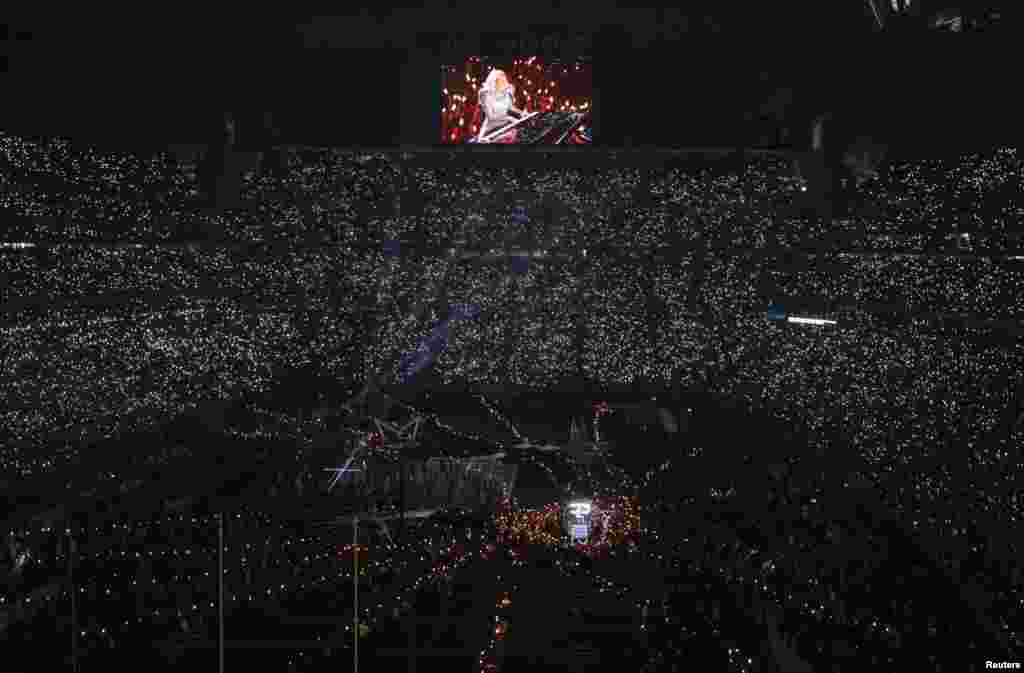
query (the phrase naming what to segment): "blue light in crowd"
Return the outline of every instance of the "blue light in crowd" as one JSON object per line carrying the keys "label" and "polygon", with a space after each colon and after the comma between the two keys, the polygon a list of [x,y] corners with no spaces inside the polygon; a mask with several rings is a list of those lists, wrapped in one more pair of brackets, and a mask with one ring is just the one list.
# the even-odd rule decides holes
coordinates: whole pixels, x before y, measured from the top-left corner
{"label": "blue light in crowd", "polygon": [[479,316],[481,311],[480,307],[475,304],[455,304],[451,306],[451,315],[453,320],[470,320]]}
{"label": "blue light in crowd", "polygon": [[436,326],[428,336],[421,339],[417,345],[416,349],[405,354],[400,361],[399,368],[400,379],[402,383],[407,383],[419,372],[430,365],[446,346],[449,332],[449,321],[443,321]]}

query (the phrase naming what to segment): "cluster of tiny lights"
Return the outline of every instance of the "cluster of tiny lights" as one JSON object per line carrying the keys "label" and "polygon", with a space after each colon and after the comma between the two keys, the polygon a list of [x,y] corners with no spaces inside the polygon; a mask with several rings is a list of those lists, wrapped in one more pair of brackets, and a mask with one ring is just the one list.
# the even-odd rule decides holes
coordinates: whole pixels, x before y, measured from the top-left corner
{"label": "cluster of tiny lights", "polygon": [[[295,465],[280,490],[322,494],[348,459],[331,495],[347,507],[391,479],[381,514],[393,514],[398,470],[407,462],[411,503],[458,473],[490,515],[473,536],[431,519],[410,523],[402,540],[360,539],[357,557],[345,525],[305,533],[269,514],[241,508],[226,515],[225,611],[230,616],[320,601],[340,622],[299,638],[329,638],[339,629],[357,572],[367,652],[389,615],[414,613],[418,597],[484,562],[523,571],[536,555],[565,551],[558,572],[584,573],[596,592],[629,602],[650,643],[641,671],[665,670],[691,652],[716,652],[727,670],[754,671],[761,648],[754,634],[771,633],[775,650],[827,668],[835,657],[817,644],[846,642],[860,670],[938,668],[911,652],[943,652],[943,642],[979,652],[997,640],[1017,649],[1024,632],[1020,554],[1024,371],[1021,226],[1024,161],[1011,148],[928,161],[898,161],[862,188],[850,217],[827,223],[803,216],[789,162],[769,155],[751,157],[742,173],[731,167],[523,169],[455,165],[428,169],[393,153],[288,147],[283,176],[244,175],[244,208],[213,213],[198,208],[197,164],[171,155],[138,156],[0,133],[0,208],[5,218],[0,263],[5,368],[0,483],[18,499],[44,481],[74,494],[140,492],[155,468],[192,463],[210,444],[167,443],[160,428],[184,415],[198,418],[216,440],[244,454],[281,449]],[[679,386],[793,429],[799,455],[778,459],[769,501],[726,439],[676,433],[670,459],[662,453],[629,476],[616,465],[583,467],[565,451],[529,441],[515,415],[485,393],[465,395],[480,420],[469,427],[425,403],[389,399],[389,425],[374,425],[356,405],[281,403],[270,396],[288,373],[313,371],[355,393],[372,376],[384,387],[403,381],[407,355],[429,350],[409,380],[475,391],[506,385],[545,391],[578,376],[598,386]],[[217,613],[217,521],[209,515],[169,512],[151,520],[92,523],[77,531],[75,582],[82,653],[205,630]],[[43,579],[67,574],[67,531],[43,518],[6,532],[0,560],[2,617],[13,617],[7,646],[47,649],[19,636],[68,616],[67,589]],[[516,468],[533,467],[593,502],[587,540],[570,545],[563,501],[528,510],[510,496]],[[560,96],[575,75],[533,59],[509,68],[525,110],[590,104]],[[589,455],[648,447],[651,435],[613,435],[628,414],[598,398],[578,430]],[[475,61],[446,73],[447,130],[472,134],[475,92],[491,65]],[[481,626],[480,669],[494,672],[518,628],[510,616],[523,590],[509,579],[497,598],[503,618]],[[896,513],[887,528],[851,524],[873,506]],[[790,316],[835,320],[823,326],[773,320],[773,306]],[[832,503],[836,493],[864,493],[856,511]],[[979,588],[922,606],[920,595],[948,597],[942,586]],[[323,446],[337,447],[326,470],[310,458]],[[906,560],[898,540],[908,539],[923,556]],[[743,506],[756,509],[764,522],[736,518]],[[984,626],[962,620],[966,600]],[[756,621],[729,606],[758,606]],[[830,481],[829,465],[856,465]],[[195,242],[196,233],[216,232],[215,244]],[[861,559],[860,567],[838,565],[836,556]],[[675,597],[679,581],[698,599]],[[765,452],[785,438],[762,437]]]}
{"label": "cluster of tiny lights", "polygon": [[476,57],[471,57],[461,65],[446,65],[442,67],[441,129],[443,142],[460,143],[477,134],[481,120],[477,95],[492,68],[503,69],[516,91],[515,106],[527,113],[538,111],[551,111],[582,112],[590,109],[591,77],[589,64],[575,63],[550,63],[539,57],[513,59],[511,68]]}

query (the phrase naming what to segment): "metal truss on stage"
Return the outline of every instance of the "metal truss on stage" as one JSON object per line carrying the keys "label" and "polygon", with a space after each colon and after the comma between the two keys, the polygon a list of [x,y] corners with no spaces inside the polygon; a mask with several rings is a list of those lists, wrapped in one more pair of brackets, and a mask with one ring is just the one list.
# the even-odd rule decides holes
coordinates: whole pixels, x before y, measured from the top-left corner
{"label": "metal truss on stage", "polygon": [[[409,484],[408,495],[401,509],[410,511],[431,510],[441,506],[466,505],[465,493],[479,493],[482,487],[494,499],[511,496],[518,472],[516,463],[525,459],[558,470],[551,460],[560,458],[578,476],[606,465],[611,444],[600,433],[600,419],[614,409],[606,403],[594,407],[592,424],[585,419],[572,419],[569,442],[536,441],[525,435],[495,402],[480,394],[473,396],[512,437],[506,440],[483,436],[457,428],[434,413],[421,410],[371,385],[341,406],[348,414],[346,422],[357,439],[342,466],[323,469],[335,475],[326,488],[330,492],[343,483],[350,494],[393,494],[400,482],[403,493]],[[428,455],[423,452],[428,443],[443,443],[445,437],[477,444],[482,452],[462,455],[440,448]],[[572,483],[558,483],[561,489],[572,489]],[[370,511],[367,516],[390,516]],[[456,492],[462,497],[442,497]],[[480,486],[468,485],[467,481],[476,481]]]}

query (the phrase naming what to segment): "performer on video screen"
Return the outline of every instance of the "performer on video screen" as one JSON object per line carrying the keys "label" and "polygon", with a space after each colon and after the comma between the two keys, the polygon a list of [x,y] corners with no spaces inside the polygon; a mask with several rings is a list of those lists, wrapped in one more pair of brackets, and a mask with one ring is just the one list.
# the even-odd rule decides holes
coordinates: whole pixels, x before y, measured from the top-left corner
{"label": "performer on video screen", "polygon": [[[483,137],[494,130],[512,123],[519,117],[525,116],[525,112],[515,107],[514,102],[515,88],[509,82],[505,72],[499,69],[495,69],[490,72],[479,93],[479,102],[483,117],[477,140],[481,141]],[[515,143],[517,138],[517,129],[513,129],[490,141],[497,143]],[[510,112],[516,116],[511,117]]]}

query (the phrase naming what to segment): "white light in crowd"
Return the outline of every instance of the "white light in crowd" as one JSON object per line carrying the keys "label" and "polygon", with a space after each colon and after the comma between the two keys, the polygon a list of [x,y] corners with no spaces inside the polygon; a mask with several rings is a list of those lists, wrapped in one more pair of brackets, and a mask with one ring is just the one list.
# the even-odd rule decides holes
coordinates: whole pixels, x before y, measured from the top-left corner
{"label": "white light in crowd", "polygon": [[832,320],[811,318],[795,317],[787,317],[788,322],[801,324],[822,325],[834,325],[838,321]]}
{"label": "white light in crowd", "polygon": [[590,514],[591,510],[591,504],[588,502],[574,502],[570,504],[569,509],[574,516],[584,516]]}

